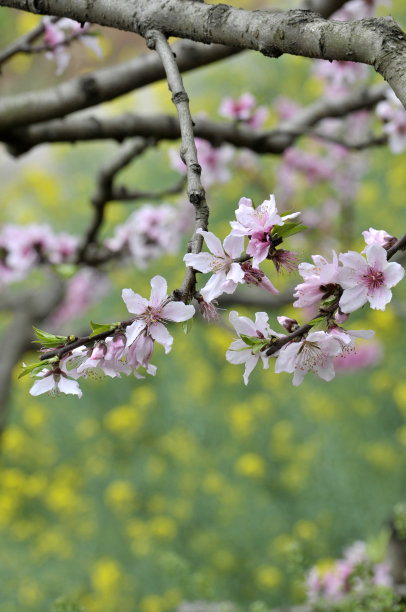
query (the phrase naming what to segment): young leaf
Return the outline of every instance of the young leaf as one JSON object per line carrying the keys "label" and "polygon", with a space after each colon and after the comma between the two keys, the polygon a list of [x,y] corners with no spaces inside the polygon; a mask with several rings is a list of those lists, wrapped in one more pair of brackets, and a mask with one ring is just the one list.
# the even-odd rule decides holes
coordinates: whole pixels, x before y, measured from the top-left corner
{"label": "young leaf", "polygon": [[252,337],[244,334],[240,334],[241,339],[248,345],[251,346],[255,346],[263,343],[263,340],[259,338]]}
{"label": "young leaf", "polygon": [[93,331],[90,335],[90,338],[95,336],[101,333],[107,332],[113,330],[116,326],[116,324],[101,324],[91,321],[90,324]]}
{"label": "young leaf", "polygon": [[38,328],[33,327],[34,332],[37,338],[34,342],[38,343],[45,347],[50,348],[57,347],[66,343],[69,339],[65,336],[60,336],[52,334]]}
{"label": "young leaf", "polygon": [[19,374],[18,379],[19,379],[29,374],[31,374],[35,375],[50,363],[50,360],[42,360],[44,361],[37,362],[33,364],[27,365],[26,366],[23,362],[23,371]]}
{"label": "young leaf", "polygon": [[307,226],[300,223],[290,222],[285,222],[284,225],[275,225],[271,231],[271,235],[275,237],[286,238],[307,229]]}

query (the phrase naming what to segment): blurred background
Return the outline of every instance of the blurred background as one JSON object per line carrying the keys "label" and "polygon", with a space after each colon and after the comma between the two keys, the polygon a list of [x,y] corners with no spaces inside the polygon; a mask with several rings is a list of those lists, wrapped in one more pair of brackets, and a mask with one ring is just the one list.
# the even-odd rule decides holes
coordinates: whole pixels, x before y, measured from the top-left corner
{"label": "blurred background", "polygon": [[[262,601],[269,607],[303,600],[305,572],[317,561],[327,562],[355,540],[363,540],[383,555],[385,544],[385,527],[395,504],[406,497],[406,438],[405,283],[394,290],[394,299],[384,313],[364,308],[350,319],[350,328],[376,330],[376,357],[368,368],[339,372],[330,384],[309,374],[300,388],[293,388],[290,376],[257,367],[244,387],[241,367],[226,363],[225,353],[233,338],[225,305],[219,325],[197,321],[187,336],[179,325],[173,328],[174,348],[168,357],[157,347],[152,361],[159,368],[156,377],[80,381],[84,397],[31,398],[29,376],[17,381],[20,365],[16,365],[12,390],[7,407],[7,424],[1,440],[0,499],[0,609],[4,612],[44,612],[61,595],[78,602],[89,612],[138,611],[163,612],[175,609],[184,600],[232,601],[247,610],[253,602]],[[303,211],[324,222],[288,242],[304,262],[315,251],[330,258],[332,249],[363,248],[361,231],[373,227],[399,236],[406,230],[404,154],[394,155],[385,147],[354,155],[349,165],[361,164],[363,169],[356,195],[347,208],[328,180],[312,185],[298,174],[287,208]],[[113,142],[42,146],[17,159],[1,149],[2,223],[49,223],[55,231],[80,234],[92,214],[89,201],[98,169],[118,147]],[[254,53],[245,53],[184,76],[193,111],[219,120],[218,108],[225,95],[236,98],[249,90],[269,111],[266,127],[276,125],[279,116],[274,104],[281,96],[303,106],[317,99],[323,89],[308,59],[289,57],[271,60]],[[238,153],[230,165],[232,180],[211,186],[207,194],[211,208],[210,229],[223,239],[242,195],[258,203],[278,192],[281,159],[275,156],[254,157]],[[120,294],[124,286],[148,297],[150,277],[159,273],[167,278],[170,289],[180,284],[184,271],[181,252],[152,263],[144,270],[120,266],[107,269],[110,286],[85,314],[63,323],[54,331],[72,333],[86,329],[89,321],[117,321],[128,316]],[[99,27],[103,60],[74,45],[70,65],[59,81],[105,65],[113,65],[145,51],[142,39]],[[3,95],[50,86],[56,82],[54,63],[40,56],[17,56],[4,67],[0,82]],[[168,151],[174,144],[161,143],[121,174],[122,182],[139,190],[174,184],[179,176],[170,166]],[[103,112],[111,116],[125,111],[174,113],[166,83],[162,82],[103,105]],[[4,45],[36,25],[37,16],[0,9],[0,38]],[[110,204],[103,233],[106,237],[142,203]],[[37,271],[23,283],[1,288],[3,294],[50,283],[45,272]],[[270,261],[266,271],[280,289],[288,291],[301,280],[298,274],[277,276]],[[286,305],[269,311],[271,327],[277,330],[276,315],[283,314],[305,321],[307,316]],[[258,308],[239,304],[253,293],[241,291],[231,308],[251,317]],[[404,25],[406,16],[401,0],[393,2],[392,14]],[[0,330],[6,331],[12,319],[9,312],[0,312]],[[303,139],[299,145],[320,154],[319,144]],[[240,2],[239,6],[254,8],[254,2]],[[371,69],[370,82],[380,82]],[[375,132],[382,130],[376,119]]]}

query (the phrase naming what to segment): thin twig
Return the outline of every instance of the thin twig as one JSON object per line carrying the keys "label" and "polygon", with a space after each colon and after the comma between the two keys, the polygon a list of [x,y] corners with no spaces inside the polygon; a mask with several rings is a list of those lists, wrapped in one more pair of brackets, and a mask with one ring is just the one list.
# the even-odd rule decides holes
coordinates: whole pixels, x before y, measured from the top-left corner
{"label": "thin twig", "polygon": [[[25,53],[32,52],[33,48],[31,47],[31,43],[41,36],[45,30],[45,24],[41,21],[38,25],[31,30],[14,41],[9,45],[0,51],[0,67],[15,55],[19,53]],[[51,17],[51,23],[55,23],[59,21],[60,17]]]}
{"label": "thin twig", "polygon": [[[181,75],[172,50],[165,36],[157,30],[151,30],[146,35],[147,45],[157,51],[164,67],[167,78],[169,88],[172,94],[172,100],[177,109],[181,134],[181,157],[187,167],[187,189],[189,201],[195,207],[195,230],[188,246],[188,252],[200,253],[203,243],[203,237],[196,232],[200,228],[206,231],[208,226],[209,210],[206,200],[204,189],[201,182],[201,167],[198,161],[193,129],[193,123],[189,106],[189,99],[184,87]],[[183,282],[179,290],[175,291],[174,295],[186,302],[194,295],[196,280],[196,274],[192,267],[188,267]]]}

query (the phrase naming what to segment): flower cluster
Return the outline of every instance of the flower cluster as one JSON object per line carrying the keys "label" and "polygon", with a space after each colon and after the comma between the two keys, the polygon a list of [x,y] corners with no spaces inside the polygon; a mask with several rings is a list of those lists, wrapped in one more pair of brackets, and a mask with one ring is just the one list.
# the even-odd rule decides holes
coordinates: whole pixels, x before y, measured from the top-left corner
{"label": "flower cluster", "polygon": [[250,93],[246,93],[236,100],[229,97],[224,98],[221,103],[218,111],[220,116],[237,121],[243,122],[253,128],[261,128],[268,115],[268,109],[264,106],[256,107],[256,98]]}
{"label": "flower cluster", "polygon": [[296,320],[279,317],[278,321],[291,335],[283,337],[269,328],[266,313],[256,313],[261,326],[252,323],[234,312],[230,314],[230,321],[234,326],[239,337],[231,346],[225,358],[233,364],[246,364],[244,381],[247,385],[249,375],[261,356],[264,366],[268,368],[268,360],[271,355],[276,356],[275,373],[285,372],[293,373],[293,385],[300,385],[306,373],[312,371],[325,381],[333,380],[338,358],[345,358],[354,353],[357,338],[373,339],[374,330],[346,330],[341,327],[350,314],[368,302],[373,309],[384,310],[392,296],[391,290],[403,277],[405,272],[401,264],[387,261],[387,249],[397,240],[382,230],[378,231],[371,228],[364,235],[367,245],[362,254],[352,251],[338,255],[334,251],[331,263],[318,254],[313,256],[313,263],[300,263],[299,270],[304,282],[296,286],[294,306],[309,309],[318,316],[301,329]]}
{"label": "flower cluster", "polygon": [[55,22],[49,17],[43,17],[44,33],[43,39],[46,46],[49,49],[46,54],[47,58],[55,61],[57,68],[56,74],[59,76],[65,71],[70,61],[70,55],[67,48],[72,40],[78,40],[100,58],[103,54],[97,36],[88,31],[92,24],[87,23],[81,24],[73,20],[66,18],[60,19]]}
{"label": "flower cluster", "polygon": [[376,110],[377,115],[383,122],[383,131],[388,137],[389,147],[394,154],[398,154],[403,152],[406,146],[406,112],[402,104],[393,91],[394,90],[388,89],[386,96],[386,100],[382,101],[377,105]]}
{"label": "flower cluster", "polygon": [[309,571],[306,582],[307,596],[309,603],[313,604],[322,598],[332,602],[338,601],[353,591],[362,591],[371,585],[391,587],[392,581],[388,564],[384,563],[374,563],[368,553],[366,544],[362,541],[358,541],[344,551],[344,558],[336,561],[324,571],[315,566]]}
{"label": "flower cluster", "polygon": [[0,230],[0,284],[18,281],[24,278],[32,268],[40,263],[62,264],[70,262],[75,254],[78,241],[76,237],[65,233],[55,234],[48,225],[41,225],[33,224],[26,227],[9,224],[3,226]]}
{"label": "flower cluster", "polygon": [[[138,371],[141,366],[149,375],[156,375],[156,366],[150,364],[155,342],[161,344],[167,353],[171,351],[173,339],[166,327],[167,322],[185,322],[194,316],[195,310],[193,306],[171,300],[167,294],[167,282],[162,276],[154,276],[151,281],[151,295],[149,301],[130,289],[123,289],[122,297],[130,313],[134,315],[130,320],[123,323],[108,325],[92,324],[94,333],[83,341],[82,345],[76,346],[78,338],[54,336],[36,329],[37,335],[44,348],[45,356],[48,351],[58,347],[67,349],[61,358],[56,355],[38,364],[26,367],[24,373],[38,376],[30,391],[31,395],[38,395],[47,392],[54,395],[59,393],[74,394],[81,397],[82,393],[76,380],[81,377],[96,376],[121,377],[121,374],[129,375],[132,371],[137,379],[145,377]],[[68,349],[71,342],[75,343],[75,348]]]}
{"label": "flower cluster", "polygon": [[148,263],[166,254],[176,253],[179,249],[182,232],[187,228],[188,221],[180,208],[164,203],[157,206],[145,204],[131,214],[124,224],[116,226],[113,237],[106,240],[105,245],[111,252],[129,256],[136,266],[144,269]]}
{"label": "flower cluster", "polygon": [[[284,238],[304,228],[299,224],[291,221],[300,213],[280,215],[276,207],[275,199],[271,194],[270,199],[263,202],[255,209],[251,200],[245,197],[241,198],[239,202],[239,207],[236,211],[236,221],[231,222],[231,232],[224,240],[222,245],[219,239],[213,233],[198,229],[211,253],[186,254],[184,258],[185,264],[200,272],[205,273],[211,272],[212,276],[204,287],[200,291],[201,295],[206,303],[210,303],[223,293],[232,294],[239,284],[254,284],[273,294],[278,294],[277,290],[259,267],[262,262],[267,259],[272,260],[278,272],[282,268],[289,270],[296,269],[296,254],[284,249],[276,248],[282,243]],[[245,250],[245,241],[248,237],[248,244]]]}
{"label": "flower cluster", "polygon": [[[203,185],[207,188],[216,183],[226,183],[231,179],[231,174],[228,165],[231,161],[234,155],[234,151],[233,147],[226,145],[218,147],[214,147],[206,140],[199,138],[195,138],[195,143],[197,151],[197,156],[202,169],[202,179]],[[171,167],[181,174],[186,175],[186,166],[180,157],[178,149],[172,148],[169,151]]]}

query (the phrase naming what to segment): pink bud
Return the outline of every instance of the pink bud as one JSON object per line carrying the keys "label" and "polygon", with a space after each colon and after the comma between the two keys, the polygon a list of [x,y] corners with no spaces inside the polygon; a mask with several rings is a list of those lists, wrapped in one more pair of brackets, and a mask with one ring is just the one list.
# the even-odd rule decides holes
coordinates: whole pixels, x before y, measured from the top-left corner
{"label": "pink bud", "polygon": [[105,356],[107,351],[107,346],[105,342],[103,341],[104,342],[99,342],[94,346],[90,359],[95,360],[104,359]]}
{"label": "pink bud", "polygon": [[299,328],[299,326],[298,322],[294,319],[284,316],[278,316],[277,319],[280,325],[285,328],[288,332],[288,333],[292,333],[294,331]]}
{"label": "pink bud", "polygon": [[118,332],[111,340],[108,344],[107,351],[105,357],[108,360],[117,360],[121,358],[124,352],[126,345],[126,335],[122,332]]}

